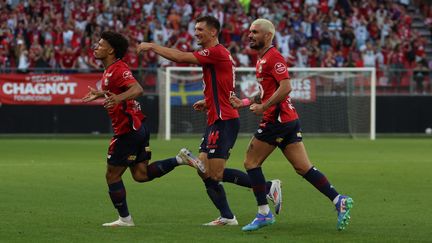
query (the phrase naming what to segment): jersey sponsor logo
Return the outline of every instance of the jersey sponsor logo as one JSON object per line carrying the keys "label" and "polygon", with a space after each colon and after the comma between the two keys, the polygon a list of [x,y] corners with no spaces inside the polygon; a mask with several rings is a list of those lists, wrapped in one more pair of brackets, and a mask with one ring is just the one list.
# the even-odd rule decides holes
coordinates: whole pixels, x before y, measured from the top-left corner
{"label": "jersey sponsor logo", "polygon": [[277,74],[281,74],[285,72],[286,72],[287,69],[286,68],[285,64],[284,64],[280,62],[276,63],[274,67]]}
{"label": "jersey sponsor logo", "polygon": [[128,70],[126,71],[124,71],[122,75],[124,79],[132,79],[133,78],[132,73]]}
{"label": "jersey sponsor logo", "polygon": [[198,54],[202,56],[209,56],[210,55],[210,51],[208,49],[204,49],[198,52]]}

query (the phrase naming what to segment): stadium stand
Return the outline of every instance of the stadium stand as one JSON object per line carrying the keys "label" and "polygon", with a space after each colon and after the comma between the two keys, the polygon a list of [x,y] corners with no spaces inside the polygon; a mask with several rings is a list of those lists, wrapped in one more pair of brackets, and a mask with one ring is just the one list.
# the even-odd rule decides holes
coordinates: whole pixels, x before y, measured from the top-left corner
{"label": "stadium stand", "polygon": [[[248,28],[253,19],[260,17],[269,19],[276,23],[277,33],[274,44],[278,47],[290,66],[301,67],[378,67],[378,88],[380,92],[407,92],[412,81],[417,84],[415,92],[423,93],[431,90],[432,48],[432,8],[429,1],[391,0],[374,1],[370,0],[355,1],[341,0],[291,0],[277,1],[243,0],[234,1],[220,0],[203,1],[199,0],[134,0],[122,1],[86,0],[68,1],[52,0],[33,1],[1,0],[0,5],[0,72],[42,72],[53,71],[71,72],[75,70],[82,72],[89,72],[102,69],[101,64],[94,59],[91,46],[98,40],[101,32],[108,29],[118,31],[130,38],[131,49],[125,59],[133,69],[162,67],[176,65],[150,52],[138,57],[134,51],[136,44],[142,41],[150,41],[187,51],[199,48],[193,40],[194,24],[193,19],[200,15],[210,14],[216,16],[223,25],[220,40],[232,53],[239,66],[253,66],[257,58],[256,52],[248,47]],[[150,82],[154,83],[154,77],[150,77]]]}

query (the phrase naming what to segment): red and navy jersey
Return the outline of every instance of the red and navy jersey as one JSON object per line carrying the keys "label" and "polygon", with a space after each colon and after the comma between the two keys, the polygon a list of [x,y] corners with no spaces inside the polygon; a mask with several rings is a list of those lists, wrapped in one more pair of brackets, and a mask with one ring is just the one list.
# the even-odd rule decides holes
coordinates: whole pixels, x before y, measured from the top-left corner
{"label": "red and navy jersey", "polygon": [[231,106],[229,99],[231,94],[235,92],[235,68],[234,63],[229,51],[225,47],[220,44],[200,51],[193,52],[193,55],[197,58],[201,65],[203,70],[204,94],[206,104],[208,108],[207,115],[207,121],[208,125],[212,124],[217,120],[227,120],[239,117],[238,111]]}
{"label": "red and navy jersey", "polygon": [[[119,103],[107,111],[111,119],[114,132],[115,135],[119,135],[127,133],[133,130],[137,131],[141,126],[141,124],[145,117],[141,111],[139,103],[134,100],[129,100]],[[102,90],[109,91],[117,95],[126,91],[131,84],[137,82],[133,76],[127,64],[121,60],[118,60],[106,68],[103,74],[102,81]]]}
{"label": "red and navy jersey", "polygon": [[[283,57],[275,47],[271,47],[257,60],[256,67],[256,76],[257,80],[260,84],[261,92],[261,97],[262,103],[265,103],[275,92],[278,89],[280,80],[289,79],[289,75],[285,61]],[[273,105],[266,110],[263,115],[263,122],[277,122],[285,123],[293,120],[298,119],[298,115],[293,105],[292,104],[289,95],[284,100],[277,104]]]}

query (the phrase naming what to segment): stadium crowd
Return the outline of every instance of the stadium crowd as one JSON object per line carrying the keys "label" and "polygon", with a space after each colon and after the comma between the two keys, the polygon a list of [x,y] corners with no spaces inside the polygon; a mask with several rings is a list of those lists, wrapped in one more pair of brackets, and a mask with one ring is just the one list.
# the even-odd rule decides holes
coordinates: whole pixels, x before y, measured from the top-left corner
{"label": "stadium crowd", "polygon": [[[104,30],[115,30],[129,37],[131,47],[125,59],[133,69],[144,67],[156,67],[176,65],[150,52],[141,57],[135,54],[135,48],[138,42],[149,41],[187,51],[197,48],[193,37],[195,17],[207,14],[216,16],[222,24],[220,40],[231,52],[238,66],[254,66],[257,56],[256,52],[248,47],[248,27],[253,20],[259,17],[266,18],[276,23],[277,32],[274,42],[286,59],[287,64],[292,67],[369,67],[420,70],[430,69],[432,64],[427,60],[425,50],[426,39],[411,28],[412,18],[407,13],[408,0],[383,0],[379,1],[369,0],[356,1],[342,0],[286,0],[280,1],[240,0],[235,1],[221,0],[202,1],[198,0],[78,0],[74,1],[46,0],[36,1],[0,0],[0,69],[16,68],[20,72],[44,68],[77,69],[86,73],[103,67],[94,59],[91,46],[100,38],[99,34]],[[427,5],[420,5],[422,11],[425,15],[426,23],[432,28],[432,8]],[[389,78],[392,82],[401,83],[400,74],[393,71]]]}

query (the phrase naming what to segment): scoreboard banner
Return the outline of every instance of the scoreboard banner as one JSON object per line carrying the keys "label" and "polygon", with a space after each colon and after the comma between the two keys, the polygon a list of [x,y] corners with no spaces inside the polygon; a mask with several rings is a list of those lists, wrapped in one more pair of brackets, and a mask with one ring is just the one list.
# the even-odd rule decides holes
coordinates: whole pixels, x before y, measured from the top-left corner
{"label": "scoreboard banner", "polygon": [[88,86],[99,89],[101,85],[100,79],[102,75],[99,73],[93,73],[91,74],[0,74],[0,104],[21,105],[101,105],[104,101],[101,99],[88,103],[84,103],[80,100],[89,92]]}

